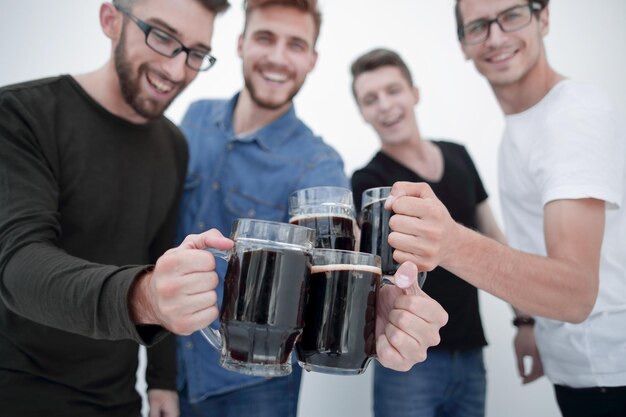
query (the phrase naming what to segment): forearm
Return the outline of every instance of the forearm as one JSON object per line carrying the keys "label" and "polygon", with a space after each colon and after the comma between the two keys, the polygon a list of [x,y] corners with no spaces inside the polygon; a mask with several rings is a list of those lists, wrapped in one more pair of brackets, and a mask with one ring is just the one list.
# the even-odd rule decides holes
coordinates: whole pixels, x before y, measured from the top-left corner
{"label": "forearm", "polygon": [[129,288],[135,275],[143,268],[139,267],[122,268],[91,263],[71,256],[52,245],[41,243],[32,243],[21,247],[13,252],[3,254],[2,287],[2,297],[8,308],[17,314],[41,324],[92,338],[113,340],[128,339],[141,340],[129,315],[127,299]]}
{"label": "forearm", "polygon": [[456,225],[452,241],[456,242],[440,265],[472,284],[508,302],[528,314],[571,322],[580,322],[588,316],[594,304],[597,292],[597,271],[591,271],[571,261],[534,255],[512,249],[460,225]]}

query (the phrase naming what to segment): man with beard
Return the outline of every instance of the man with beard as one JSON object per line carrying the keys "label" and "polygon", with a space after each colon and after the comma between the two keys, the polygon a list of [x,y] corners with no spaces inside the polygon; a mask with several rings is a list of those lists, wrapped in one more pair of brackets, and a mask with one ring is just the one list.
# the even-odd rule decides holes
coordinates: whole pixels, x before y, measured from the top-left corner
{"label": "man with beard", "polygon": [[178,405],[175,387],[175,342],[167,330],[184,335],[206,326],[217,317],[214,258],[204,247],[230,248],[233,243],[214,230],[190,237],[158,258],[174,243],[176,216],[187,163],[187,148],[181,132],[161,114],[171,102],[196,76],[199,70],[207,70],[215,60],[210,54],[214,17],[228,7],[227,0],[120,0],[100,6],[100,21],[104,34],[111,39],[113,55],[103,67],[87,74],[38,80],[0,88],[0,386],[1,415],[11,416],[140,416],[142,400],[134,388],[139,343],[150,346],[147,379],[151,415],[176,416]]}
{"label": "man with beard", "polygon": [[[211,227],[228,234],[234,219],[247,217],[286,222],[288,218],[288,197],[295,190],[315,186],[349,186],[340,156],[297,118],[292,101],[316,63],[315,43],[319,32],[321,17],[314,0],[250,0],[245,5],[246,19],[243,33],[238,41],[238,53],[242,60],[245,87],[230,100],[206,100],[193,103],[185,116],[181,126],[190,145],[190,162],[180,218],[179,237]],[[199,333],[178,338],[178,363],[181,412],[183,416],[283,416],[296,416],[301,374],[301,368],[296,365],[289,376],[272,379],[246,376],[219,367],[219,353],[212,349]],[[380,333],[377,342],[378,359],[383,365],[403,370],[424,359],[426,348],[438,342],[438,329],[445,321],[445,313],[438,304],[417,289],[418,295],[408,295],[396,288],[387,288],[379,305],[393,306],[385,312],[379,307]],[[224,277],[226,264],[222,263],[216,268],[220,277]],[[421,306],[413,310],[403,308],[403,302]],[[406,280],[415,282],[417,270],[413,270]],[[422,317],[439,317],[426,323]],[[217,292],[222,297],[223,287],[221,281]],[[436,334],[435,339],[425,337],[427,333]],[[402,324],[392,318],[401,316]]]}

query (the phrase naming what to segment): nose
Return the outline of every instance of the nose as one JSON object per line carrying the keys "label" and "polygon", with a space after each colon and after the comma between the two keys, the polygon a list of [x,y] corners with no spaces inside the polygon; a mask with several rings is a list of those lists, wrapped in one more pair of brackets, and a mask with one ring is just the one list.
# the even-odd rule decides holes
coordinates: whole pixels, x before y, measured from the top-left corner
{"label": "nose", "polygon": [[388,95],[383,93],[378,98],[378,106],[379,110],[385,111],[391,108],[392,102],[389,96]]}
{"label": "nose", "polygon": [[270,62],[278,64],[282,64],[286,62],[287,58],[287,48],[285,44],[281,42],[276,42],[272,47],[270,51],[268,52],[267,57]]}
{"label": "nose", "polygon": [[490,23],[488,36],[485,42],[486,46],[497,46],[501,44],[505,40],[507,36],[506,32],[503,31],[498,22],[495,20]]}
{"label": "nose", "polygon": [[177,55],[173,57],[169,58],[165,58],[166,60],[162,66],[162,68],[169,79],[174,82],[182,82],[184,79],[188,68],[186,64],[187,56],[186,52],[182,52]]}

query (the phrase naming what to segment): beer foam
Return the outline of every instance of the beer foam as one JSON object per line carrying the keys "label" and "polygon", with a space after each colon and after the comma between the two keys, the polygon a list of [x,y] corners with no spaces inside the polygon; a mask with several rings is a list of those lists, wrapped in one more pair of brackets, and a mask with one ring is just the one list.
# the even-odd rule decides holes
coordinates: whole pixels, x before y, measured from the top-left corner
{"label": "beer foam", "polygon": [[349,220],[354,222],[354,218],[348,215],[341,213],[313,213],[311,214],[301,214],[290,218],[289,222],[292,223],[304,220],[335,217],[344,219]]}
{"label": "beer foam", "polygon": [[322,273],[340,271],[353,271],[368,272],[380,275],[382,275],[382,271],[380,267],[373,266],[369,265],[359,264],[330,264],[326,265],[315,265],[311,267],[311,274]]}

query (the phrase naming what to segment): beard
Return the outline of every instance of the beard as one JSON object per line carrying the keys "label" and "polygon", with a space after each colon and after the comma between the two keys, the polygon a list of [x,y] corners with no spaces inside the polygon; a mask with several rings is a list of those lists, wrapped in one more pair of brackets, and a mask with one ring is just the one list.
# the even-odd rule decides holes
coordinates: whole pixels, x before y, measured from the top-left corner
{"label": "beard", "polygon": [[253,82],[251,81],[251,77],[244,74],[244,80],[245,86],[248,91],[250,95],[251,100],[258,106],[263,109],[270,110],[276,110],[280,109],[284,106],[292,101],[302,87],[303,83],[295,86],[292,90],[288,92],[287,96],[284,100],[278,101],[274,101],[266,100],[259,96],[258,92],[257,92]]}
{"label": "beard", "polygon": [[142,97],[141,92],[140,80],[141,76],[147,72],[149,66],[145,63],[140,65],[135,75],[125,49],[126,44],[125,27],[122,30],[120,41],[114,51],[114,59],[115,67],[119,80],[122,95],[125,101],[137,114],[146,119],[151,120],[160,118],[176,96],[164,103],[147,97]]}

